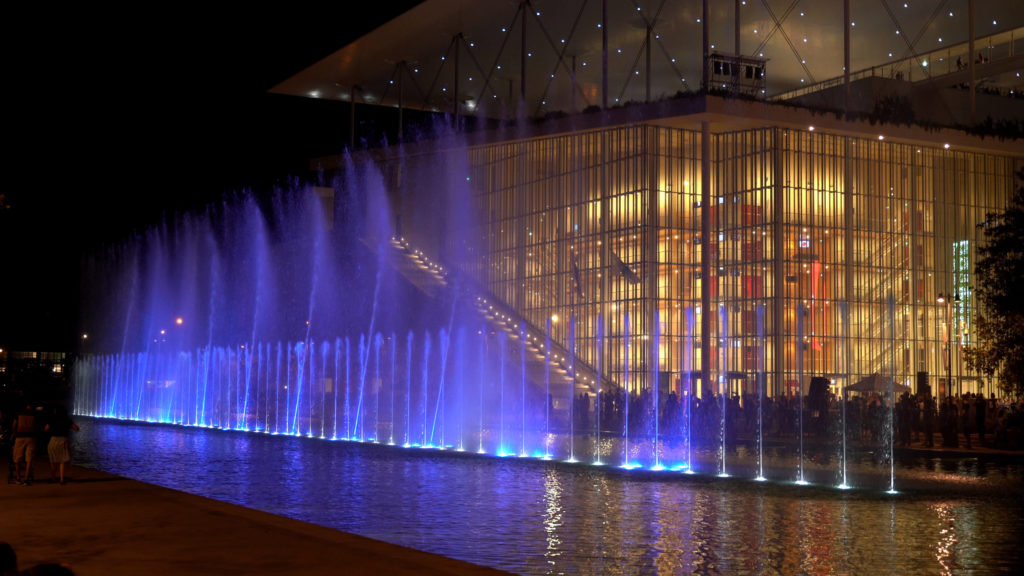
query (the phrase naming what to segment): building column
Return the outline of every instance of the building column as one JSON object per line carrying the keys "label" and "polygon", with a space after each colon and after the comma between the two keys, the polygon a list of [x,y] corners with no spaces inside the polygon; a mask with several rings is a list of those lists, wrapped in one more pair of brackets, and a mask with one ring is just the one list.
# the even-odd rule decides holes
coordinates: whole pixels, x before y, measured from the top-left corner
{"label": "building column", "polygon": [[608,33],[607,0],[602,0],[602,20],[601,24],[602,30],[602,87],[601,91],[602,95],[602,109],[605,110],[608,108]]}
{"label": "building column", "polygon": [[773,271],[774,294],[772,299],[773,307],[771,333],[774,344],[773,363],[773,377],[772,396],[785,392],[785,373],[786,365],[785,346],[786,277],[785,270],[785,201],[783,179],[783,164],[784,158],[782,132],[778,127],[772,129],[772,150],[773,211],[774,223],[772,235]]}
{"label": "building column", "polygon": [[526,108],[527,64],[527,21],[529,13],[529,0],[524,0],[520,6],[522,20],[521,21],[521,54],[520,63],[521,67],[520,88],[520,100],[522,108],[525,112]]}
{"label": "building column", "polygon": [[709,39],[709,27],[708,23],[709,5],[709,0],[703,0],[702,5],[702,16],[701,20],[702,26],[702,66],[701,89],[703,93],[707,94],[709,90],[709,81],[710,77],[709,70],[709,48],[710,44]]}
{"label": "building column", "polygon": [[[507,225],[514,236],[516,248],[515,253],[515,267],[516,271],[514,279],[512,307],[524,318],[529,317],[526,311],[527,253],[528,233],[525,227],[526,197],[531,191],[530,187],[523,186],[514,192],[514,213]],[[517,178],[518,182],[523,183],[527,182],[527,146],[522,143],[512,144],[518,149]]]}
{"label": "building column", "polygon": [[460,46],[462,39],[462,33],[458,33],[453,40],[454,48],[453,85],[453,107],[452,111],[453,119],[453,124],[455,131],[459,132],[459,85],[460,65],[459,60]]}
{"label": "building column", "polygon": [[658,172],[659,161],[658,129],[651,125],[644,125],[645,154],[644,158],[646,169],[646,201],[644,258],[647,264],[645,305],[646,329],[648,336],[648,372],[655,381],[647,383],[652,389],[657,390],[658,350],[654,345],[657,326],[659,265],[658,253],[659,213]]}
{"label": "building column", "polygon": [[648,103],[651,101],[651,88],[652,72],[651,55],[652,33],[652,26],[649,22],[646,28],[645,43],[645,102]]}
{"label": "building column", "polygon": [[701,258],[701,314],[700,323],[701,345],[701,393],[709,384],[711,377],[711,368],[715,365],[711,350],[712,336],[712,321],[715,315],[712,309],[711,294],[712,277],[711,260],[711,246],[712,224],[711,217],[712,205],[711,182],[711,134],[709,121],[705,120],[701,125],[701,244],[700,248]]}
{"label": "building column", "polygon": [[844,228],[843,236],[844,240],[844,298],[846,302],[846,311],[844,343],[846,386],[851,385],[853,358],[853,352],[851,344],[851,334],[848,333],[852,325],[851,317],[854,312],[853,299],[856,281],[854,255],[854,213],[853,166],[852,156],[853,152],[852,138],[848,136],[842,136],[843,142],[844,167],[843,172]]}
{"label": "building column", "polygon": [[976,58],[975,53],[974,5],[974,0],[969,0],[969,55],[968,59],[969,75],[969,94],[970,122],[972,127],[977,124],[976,101],[976,90],[977,86],[975,72],[975,62]]}
{"label": "building column", "polygon": [[[923,340],[924,335],[921,328],[924,310],[922,304],[928,301],[920,302],[916,295],[916,287],[920,277],[921,270],[918,264],[921,256],[919,252],[918,239],[917,213],[919,202],[918,183],[916,179],[917,169],[920,159],[920,154],[914,154],[908,168],[907,185],[909,187],[910,203],[906,216],[909,220],[908,230],[910,238],[909,265],[910,278],[909,295],[909,304],[911,308],[911,333],[909,339],[913,344],[911,352],[911,373],[912,381],[916,383],[916,377],[921,368],[921,363],[923,350],[919,348]],[[917,391],[912,388],[912,393]]]}
{"label": "building column", "polygon": [[601,130],[599,142],[601,162],[599,170],[598,187],[600,211],[600,237],[601,246],[599,251],[600,257],[600,317],[601,328],[604,338],[602,344],[603,348],[600,352],[601,362],[597,367],[603,379],[606,377],[614,360],[609,360],[607,350],[616,349],[609,345],[612,334],[610,330],[612,317],[612,290],[613,264],[610,256],[611,244],[611,238],[609,233],[610,213],[609,187],[608,183],[609,173],[608,167],[609,161],[609,130]]}

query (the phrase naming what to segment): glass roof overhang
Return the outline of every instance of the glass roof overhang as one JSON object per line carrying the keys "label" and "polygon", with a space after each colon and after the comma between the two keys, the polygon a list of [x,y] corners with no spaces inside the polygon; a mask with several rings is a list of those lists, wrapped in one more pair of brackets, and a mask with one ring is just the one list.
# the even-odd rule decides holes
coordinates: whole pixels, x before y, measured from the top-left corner
{"label": "glass roof overhang", "polygon": [[[842,4],[775,0],[709,1],[706,15],[702,0],[427,0],[271,89],[275,93],[430,111],[504,118],[520,115],[534,117],[663,100],[701,90],[705,52],[734,54],[765,61],[764,99],[841,78],[844,71],[844,13]],[[904,70],[924,80],[942,71],[938,57],[948,67],[959,57],[966,60],[972,19],[977,51],[999,51],[998,57],[1024,54],[1024,14],[1011,2],[975,2],[974,17],[969,19],[967,0],[918,0],[909,2],[850,0],[850,66],[852,73],[889,66],[891,74]],[[1020,77],[1019,68],[1007,72],[1011,87]],[[707,47],[702,40],[707,29]]]}

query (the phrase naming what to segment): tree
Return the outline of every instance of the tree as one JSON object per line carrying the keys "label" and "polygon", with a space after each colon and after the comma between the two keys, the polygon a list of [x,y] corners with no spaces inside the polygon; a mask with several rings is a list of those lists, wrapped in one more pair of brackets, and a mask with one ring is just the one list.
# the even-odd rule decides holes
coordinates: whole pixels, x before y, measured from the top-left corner
{"label": "tree", "polygon": [[[975,267],[975,293],[979,303],[975,333],[977,344],[966,349],[965,354],[968,366],[988,377],[997,376],[1001,390],[1015,398],[1024,395],[1024,299],[1021,295],[1021,289],[1024,285],[1024,184],[1017,189],[1005,210],[988,214],[980,226],[984,239],[978,249],[978,260]],[[1024,168],[1017,175],[1024,182]]]}

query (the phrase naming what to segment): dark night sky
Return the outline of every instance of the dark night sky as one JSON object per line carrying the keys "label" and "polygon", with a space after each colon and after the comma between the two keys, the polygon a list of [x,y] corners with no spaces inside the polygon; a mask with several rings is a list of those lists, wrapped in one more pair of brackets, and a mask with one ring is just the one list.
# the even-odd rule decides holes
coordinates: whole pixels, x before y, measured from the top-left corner
{"label": "dark night sky", "polygon": [[164,8],[147,5],[145,14],[91,6],[57,10],[45,5],[21,7],[8,14],[8,27],[21,33],[20,42],[8,41],[6,93],[7,183],[0,191],[8,208],[0,212],[0,347],[12,350],[70,350],[77,343],[78,265],[83,256],[104,243],[118,242],[176,212],[198,208],[229,193],[297,175],[309,157],[337,153],[348,140],[348,110],[346,105],[266,94],[268,89],[418,2],[380,1],[375,13],[356,16],[347,2],[330,12],[289,7],[286,12],[277,10],[213,13],[176,4]]}

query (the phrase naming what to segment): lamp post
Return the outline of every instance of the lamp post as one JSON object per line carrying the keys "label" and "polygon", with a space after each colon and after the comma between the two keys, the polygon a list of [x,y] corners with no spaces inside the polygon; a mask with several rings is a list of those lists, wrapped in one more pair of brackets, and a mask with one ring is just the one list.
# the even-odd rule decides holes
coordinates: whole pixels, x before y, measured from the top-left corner
{"label": "lamp post", "polygon": [[[952,330],[950,337],[950,344],[955,344],[955,346],[950,345],[950,349],[956,353],[956,394],[962,397],[964,396],[964,376],[961,370],[961,359],[963,358],[964,352],[961,347],[963,344],[959,330],[959,311],[957,311],[957,316],[953,317],[949,312],[950,320],[949,328]],[[953,292],[953,301],[950,303],[949,310],[952,310],[952,305],[959,306],[959,292]],[[953,359],[950,352],[949,362],[952,363]],[[955,337],[955,340],[951,339]]]}
{"label": "lamp post", "polygon": [[952,390],[951,375],[951,355],[952,351],[950,343],[951,330],[950,326],[952,311],[952,299],[944,294],[940,292],[937,298],[937,303],[946,305],[946,319],[944,333],[945,356],[944,360],[946,372],[947,395]]}
{"label": "lamp post", "polygon": [[177,329],[175,332],[175,339],[176,350],[179,351],[186,349],[185,343],[184,330],[182,327],[184,323],[184,319],[179,316],[174,319],[174,323]]}
{"label": "lamp post", "polygon": [[[945,364],[947,377],[946,380],[948,388],[947,394],[952,392],[951,370],[953,349],[952,342],[953,335],[952,316],[952,307],[954,301],[960,302],[959,294],[954,294],[952,297],[940,292],[937,298],[937,303],[946,305],[946,321],[944,338],[945,342],[946,353]],[[958,382],[958,393],[963,393],[959,388]]]}

